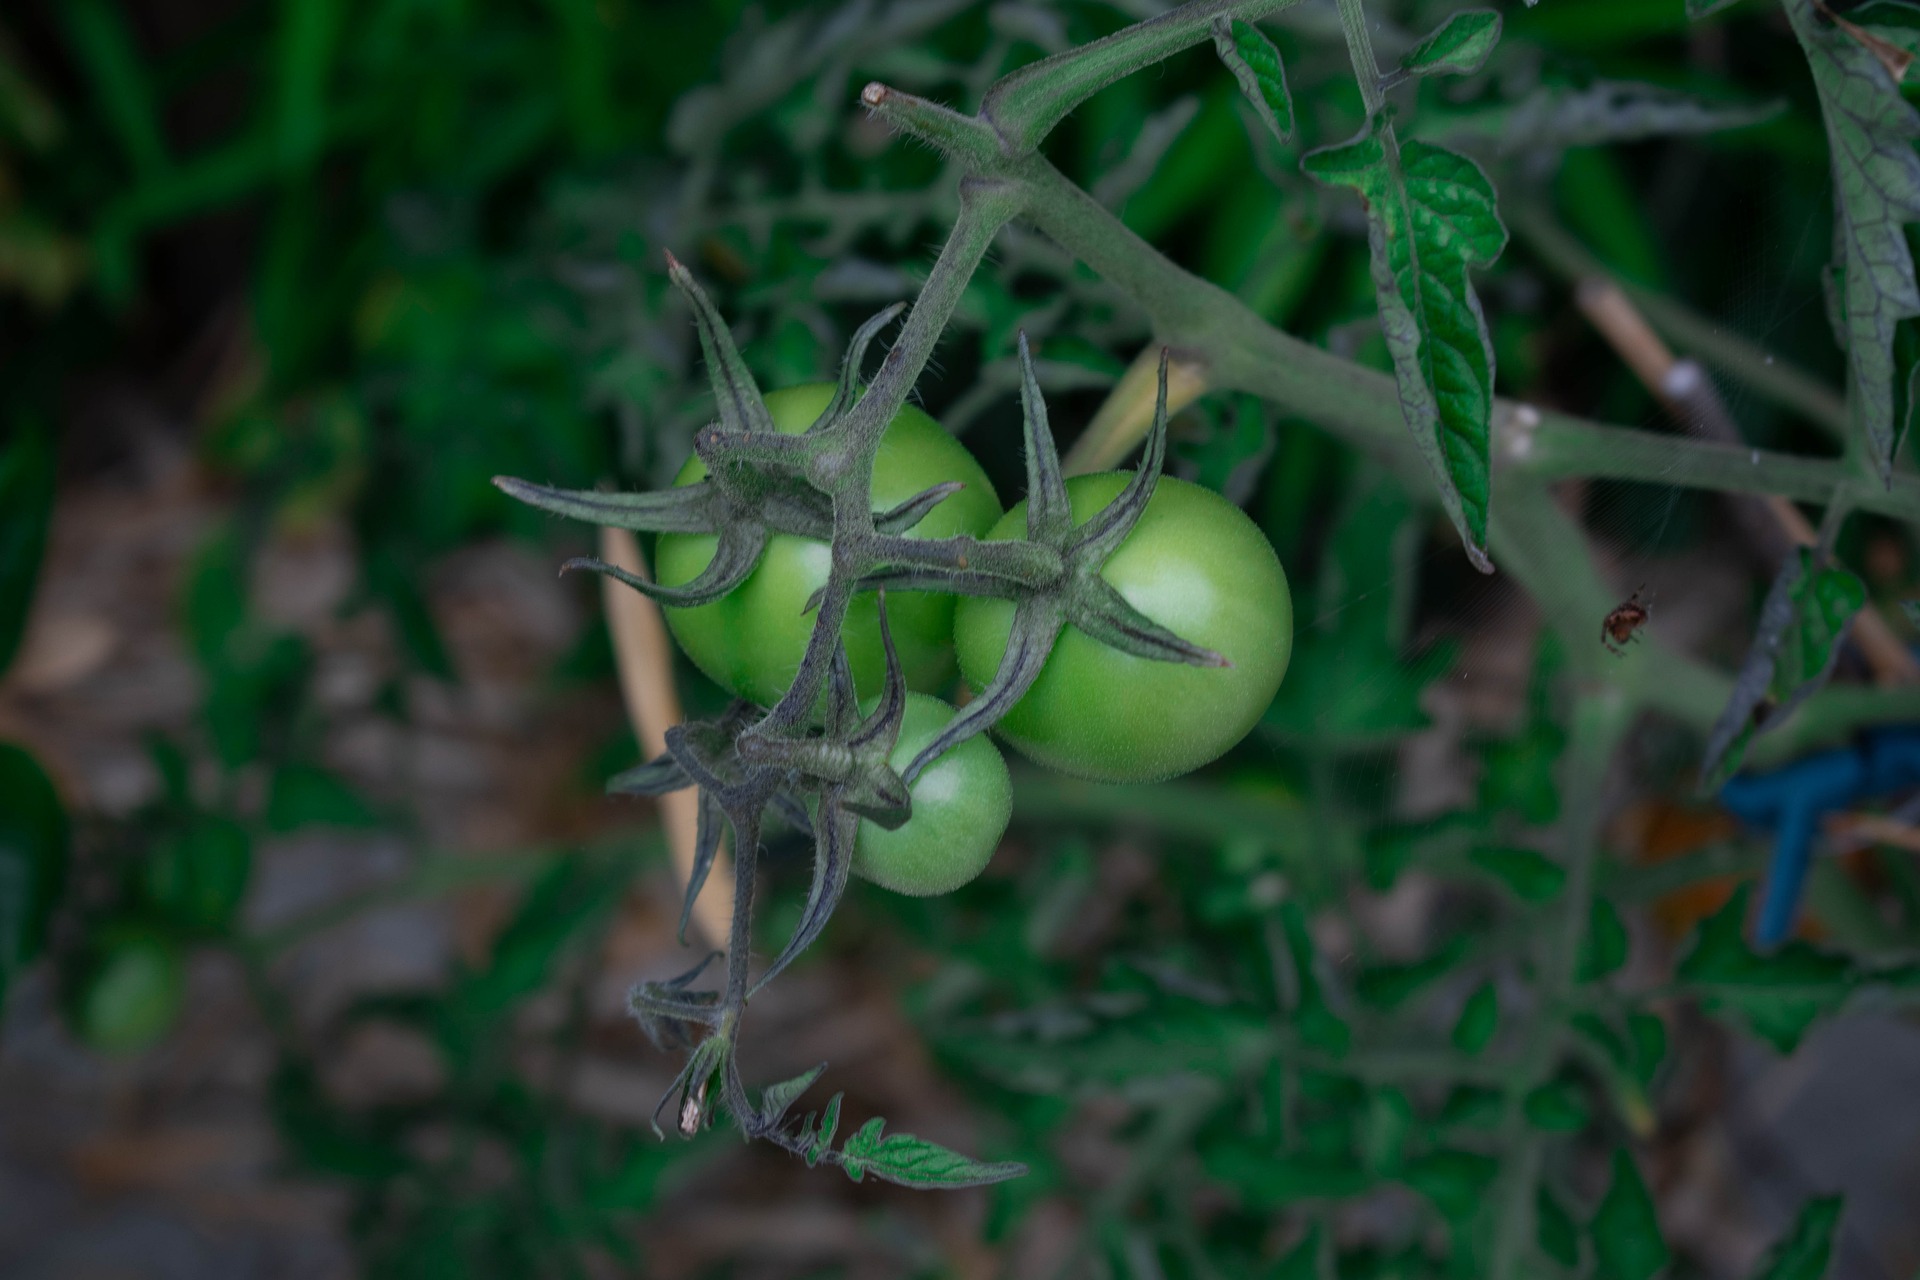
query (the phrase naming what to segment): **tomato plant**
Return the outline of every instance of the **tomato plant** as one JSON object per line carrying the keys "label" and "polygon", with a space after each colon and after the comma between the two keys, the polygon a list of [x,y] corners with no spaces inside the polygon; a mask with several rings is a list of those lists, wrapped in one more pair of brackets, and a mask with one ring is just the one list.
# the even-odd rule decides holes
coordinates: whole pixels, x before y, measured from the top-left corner
{"label": "tomato plant", "polygon": [[[984,736],[959,743],[928,766],[911,785],[912,815],[904,825],[890,831],[870,820],[861,821],[852,870],[871,882],[905,895],[928,896],[951,892],[978,876],[994,853],[1011,818],[1012,794],[1009,774],[999,753]],[[954,719],[955,709],[937,699],[919,694],[908,694],[897,740],[888,758],[895,769],[902,769]]]}
{"label": "tomato plant", "polygon": [[[1106,561],[1100,575],[1147,618],[1226,657],[1231,666],[1205,667],[1146,659],[1114,648],[1069,625],[1060,635],[1034,683],[997,724],[998,734],[1034,761],[1067,773],[1103,781],[1148,781],[1188,772],[1215,759],[1243,738],[1267,708],[1285,675],[1292,644],[1292,609],[1285,572],[1263,534],[1245,514],[1212,491],[1163,477],[1135,528]],[[976,689],[986,687],[1001,666],[1015,610],[1011,601],[972,597],[962,602],[956,616],[956,640],[963,674]],[[1119,495],[1129,479],[1122,473],[1075,477],[1066,483],[1074,521],[1081,525]],[[990,540],[1022,537],[1028,531],[1025,502],[1015,506],[987,535]]]}
{"label": "tomato plant", "polygon": [[[794,681],[813,627],[807,602],[827,582],[832,554],[826,542],[778,532],[770,538],[756,570],[728,594],[711,604],[665,610],[668,624],[684,651],[705,674],[733,693],[763,705],[773,705]],[[914,536],[932,538],[984,533],[1001,514],[991,482],[967,449],[924,412],[908,404],[894,414],[873,461],[873,509],[886,510],[935,485],[956,481],[966,486],[937,505],[912,528]],[[953,597],[932,593],[895,596],[889,617],[910,687],[925,692],[935,691],[952,676]],[[841,631],[858,688],[877,689],[884,665],[873,593],[856,597]],[[672,588],[693,581],[713,560],[718,540],[714,534],[662,534],[656,552],[659,582]],[[769,392],[764,400],[776,429],[789,435],[805,432],[828,406],[835,388],[822,382]],[[707,465],[696,455],[681,469],[675,485],[690,485],[709,476]]]}

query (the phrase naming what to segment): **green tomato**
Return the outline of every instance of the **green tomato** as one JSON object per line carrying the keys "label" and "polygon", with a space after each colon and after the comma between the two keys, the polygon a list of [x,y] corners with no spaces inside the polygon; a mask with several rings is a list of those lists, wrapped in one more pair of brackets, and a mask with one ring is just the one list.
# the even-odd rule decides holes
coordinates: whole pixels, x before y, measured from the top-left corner
{"label": "green tomato", "polygon": [[179,1014],[184,994],[184,965],[178,945],[164,934],[137,924],[109,924],[94,938],[69,1005],[70,1020],[80,1040],[100,1053],[132,1053],[150,1046],[170,1029]]}
{"label": "green tomato", "polygon": [[[947,751],[927,768],[911,786],[912,817],[892,832],[864,818],[859,824],[852,870],[871,882],[909,896],[930,896],[952,891],[977,877],[992,857],[1011,817],[1011,782],[1001,754],[985,736],[976,736]],[[908,694],[900,734],[888,761],[901,770],[955,717],[955,709],[940,700],[920,694]]]}
{"label": "green tomato", "polygon": [[[1066,773],[1099,781],[1152,781],[1188,772],[1219,757],[1244,737],[1265,711],[1283,679],[1292,645],[1292,608],[1285,574],[1269,542],[1244,512],[1209,490],[1164,476],[1135,528],[1102,568],[1102,577],[1146,617],[1231,661],[1228,668],[1205,668],[1135,657],[1100,643],[1070,625],[1064,629],[1034,684],[996,728],[1000,735],[1029,758]],[[962,673],[976,690],[990,682],[1004,655],[1013,612],[1011,601],[967,597],[958,605],[955,636]],[[1068,487],[1075,524],[1083,523],[1120,493],[1130,477],[1122,472],[1070,478]],[[1025,537],[1027,512],[1022,501],[988,533],[989,540]]]}
{"label": "green tomato", "polygon": [[[769,707],[786,692],[800,666],[816,615],[803,611],[810,597],[828,581],[831,553],[825,542],[776,533],[750,576],[723,599],[696,608],[663,610],[677,642],[701,670],[728,691]],[[924,539],[983,533],[1001,514],[990,480],[970,453],[927,414],[908,405],[897,413],[882,440],[874,466],[872,497],[876,511],[887,510],[937,484],[958,480],[966,486],[928,513],[911,531]],[[934,691],[951,679],[953,598],[939,593],[903,592],[889,596],[888,613],[897,652],[911,688]],[[877,693],[885,672],[875,593],[855,597],[842,632],[858,689]],[[713,535],[669,534],[659,537],[656,553],[658,580],[668,586],[685,585],[708,566],[718,541]],[[765,402],[777,429],[786,434],[802,434],[826,408],[835,389],[829,384],[809,384],[766,394]],[[709,474],[696,455],[680,470],[676,485],[692,484]]]}

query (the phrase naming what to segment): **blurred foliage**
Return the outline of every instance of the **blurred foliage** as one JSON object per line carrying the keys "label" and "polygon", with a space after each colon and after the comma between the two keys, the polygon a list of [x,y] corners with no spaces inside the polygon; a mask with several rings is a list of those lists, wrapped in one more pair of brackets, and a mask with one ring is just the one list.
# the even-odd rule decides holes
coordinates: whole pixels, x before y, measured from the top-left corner
{"label": "blurred foliage", "polygon": [[[168,305],[232,348],[194,416],[198,459],[238,497],[190,565],[177,616],[206,693],[190,735],[151,743],[164,794],[84,843],[108,874],[61,905],[69,822],[40,764],[0,742],[0,984],[51,936],[74,1030],[102,1051],[132,1051],[168,1033],[192,948],[224,946],[245,965],[277,1047],[271,1106],[296,1166],[350,1185],[367,1275],[578,1275],[590,1256],[645,1267],[637,1224],[714,1142],[664,1146],[573,1110],[524,1049],[576,1050],[586,1033],[581,996],[623,885],[657,858],[651,839],[478,862],[424,853],[390,890],[263,936],[240,923],[255,850],[303,828],[412,829],[318,759],[324,721],[308,641],[261,618],[247,590],[254,553],[275,530],[343,523],[358,549],[353,608],[381,608],[417,674],[458,679],[419,584],[435,558],[484,536],[566,537],[492,490],[492,474],[663,484],[709,412],[688,318],[657,266],[666,247],[697,263],[765,384],[825,376],[854,323],[911,292],[956,201],[938,156],[891,140],[850,105],[868,77],[969,106],[997,75],[1157,9],[1135,3],[682,3],[677,0],[286,0],[215,10],[189,39],[157,40],[157,3],[51,0],[0,17],[0,354],[9,383],[0,443],[0,669],[18,645],[46,537],[58,423],[75,379],[130,358]],[[986,1154],[1033,1170],[992,1193],[986,1238],[1004,1243],[1053,1196],[1080,1207],[1079,1261],[1113,1276],[1477,1277],[1516,1230],[1532,1274],[1651,1278],[1671,1259],[1637,1151],[1660,1127],[1676,996],[1783,1051],[1858,992],[1911,1001],[1920,976],[1839,936],[1758,953],[1744,941],[1745,891],[1700,922],[1669,982],[1648,980],[1640,909],[1651,897],[1759,866],[1760,850],[1673,868],[1609,865],[1596,886],[1567,883],[1552,827],[1598,780],[1570,755],[1563,656],[1543,640],[1522,722],[1473,746],[1470,795],[1435,812],[1396,809],[1396,760],[1490,606],[1445,558],[1426,501],[1309,424],[1238,397],[1210,397],[1176,422],[1175,468],[1249,506],[1287,561],[1302,619],[1294,672],[1253,740],[1205,776],[1126,792],[1022,776],[1012,869],[938,901],[864,895],[812,964],[911,950],[926,962],[904,999],[941,1065],[989,1117]],[[1827,156],[1801,51],[1759,4],[1690,29],[1681,0],[1509,8],[1505,40],[1479,76],[1421,83],[1412,130],[1472,150],[1498,178],[1502,204],[1562,222],[1612,271],[1719,317],[1837,384],[1842,366],[1816,307],[1829,221]],[[1273,322],[1383,367],[1361,227],[1294,167],[1301,146],[1268,133],[1206,50],[1103,89],[1050,140],[1051,159],[1145,237]],[[1057,424],[1083,422],[1149,335],[1143,316],[1034,232],[1010,228],[969,290],[923,398],[1003,482],[1018,476],[1015,328],[1029,331]],[[430,995],[365,998],[318,1030],[300,1025],[273,981],[273,958],[361,905],[450,892],[488,878],[523,890],[487,953]],[[1646,419],[1646,396],[1596,340],[1563,324],[1552,264],[1522,243],[1482,278],[1503,389]],[[317,1069],[329,1046],[372,1024],[430,1045],[445,1078],[422,1100],[357,1112],[328,1096]],[[1285,63],[1297,139],[1347,137],[1358,116],[1345,50],[1306,14],[1266,24]],[[1839,1207],[1815,1201],[1762,1274],[1813,1277],[1825,1268]],[[1438,900],[1412,950],[1377,947],[1362,909],[1401,892]],[[180,289],[177,238],[213,226],[227,241],[225,275]],[[1741,398],[1750,440],[1794,447],[1822,438],[1787,409]],[[1061,1153],[1101,1102],[1115,1156],[1098,1184]],[[1395,56],[1456,6],[1375,3]],[[1879,914],[1902,948],[1920,942],[1920,901],[1908,894]],[[516,1016],[537,993],[558,992],[568,1015],[530,1030]],[[1601,534],[1639,536],[1618,503],[1594,505]],[[1692,785],[1679,768],[1637,781],[1668,794]],[[1564,960],[1567,980],[1542,1008],[1539,984]]]}

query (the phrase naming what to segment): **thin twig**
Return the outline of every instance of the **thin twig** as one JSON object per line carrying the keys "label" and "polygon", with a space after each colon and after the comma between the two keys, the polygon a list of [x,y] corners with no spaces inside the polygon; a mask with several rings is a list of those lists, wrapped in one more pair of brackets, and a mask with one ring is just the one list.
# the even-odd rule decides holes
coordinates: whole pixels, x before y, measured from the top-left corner
{"label": "thin twig", "polygon": [[[671,670],[671,648],[661,612],[652,600],[609,577],[602,577],[602,592],[625,706],[644,758],[652,759],[664,753],[666,731],[682,720],[682,713]],[[694,907],[692,923],[700,941],[709,946],[725,945],[732,913],[732,873],[723,847]],[[695,791],[687,788],[657,798],[677,880],[684,885],[692,873],[696,843],[698,799]],[[626,530],[601,528],[600,555],[603,560],[639,577],[649,575],[635,536]]]}
{"label": "thin twig", "polygon": [[[1676,359],[1623,290],[1608,278],[1590,277],[1578,284],[1576,302],[1582,312],[1679,424],[1725,443],[1741,443],[1740,433],[1712,381],[1695,361]],[[1870,605],[1855,615],[1850,630],[1880,686],[1920,683],[1920,665],[1877,610]],[[1819,540],[1814,528],[1791,501],[1776,495],[1734,497],[1740,508],[1764,510],[1790,546],[1814,546]],[[1778,539],[1769,539],[1768,550],[1773,551]]]}

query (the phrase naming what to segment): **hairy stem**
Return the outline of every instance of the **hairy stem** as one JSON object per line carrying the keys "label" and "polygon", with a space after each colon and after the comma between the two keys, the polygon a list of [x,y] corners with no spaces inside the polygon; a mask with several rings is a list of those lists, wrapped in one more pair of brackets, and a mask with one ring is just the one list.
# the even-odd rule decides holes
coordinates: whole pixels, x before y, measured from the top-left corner
{"label": "hairy stem", "polygon": [[1384,106],[1384,96],[1379,68],[1373,49],[1362,0],[1339,0],[1339,12],[1344,36],[1362,99],[1366,116],[1370,119]]}

